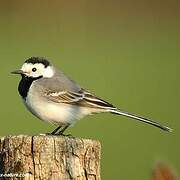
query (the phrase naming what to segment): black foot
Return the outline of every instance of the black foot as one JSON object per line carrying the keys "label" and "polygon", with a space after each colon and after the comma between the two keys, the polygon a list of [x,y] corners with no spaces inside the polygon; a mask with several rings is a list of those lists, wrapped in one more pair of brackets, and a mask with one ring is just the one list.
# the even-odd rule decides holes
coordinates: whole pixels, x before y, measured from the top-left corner
{"label": "black foot", "polygon": [[54,135],[56,134],[49,133],[45,133],[45,135],[50,136]]}
{"label": "black foot", "polygon": [[49,133],[46,134],[48,135],[56,135],[56,133],[57,133],[59,129],[61,129],[62,126],[60,126],[56,128],[53,132]]}
{"label": "black foot", "polygon": [[[53,136],[60,136],[61,134],[62,136],[72,136],[72,135],[64,135],[65,130],[69,127],[69,125],[67,125],[62,128],[62,126],[59,126],[52,132],[51,133],[47,133],[45,135],[53,135]],[[62,129],[61,128],[62,128]],[[60,129],[61,129],[61,130]],[[60,131],[59,130],[60,130]],[[59,131],[59,132],[58,132]]]}
{"label": "black foot", "polygon": [[70,134],[63,134],[59,133],[55,135],[59,136],[70,137],[74,137]]}
{"label": "black foot", "polygon": [[66,132],[64,131],[70,126],[68,125],[66,126],[62,129],[60,129],[62,130],[55,134],[58,135],[67,136],[62,133]]}

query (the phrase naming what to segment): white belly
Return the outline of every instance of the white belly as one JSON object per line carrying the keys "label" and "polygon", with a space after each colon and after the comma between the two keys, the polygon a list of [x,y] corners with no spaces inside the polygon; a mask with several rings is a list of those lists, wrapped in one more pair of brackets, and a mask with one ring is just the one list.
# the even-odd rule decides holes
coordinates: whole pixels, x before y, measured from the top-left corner
{"label": "white belly", "polygon": [[57,125],[63,125],[72,124],[76,122],[79,119],[87,115],[91,114],[91,113],[90,109],[78,107],[74,105],[70,105],[62,103],[56,103],[48,101],[45,101],[45,100],[41,98],[37,98],[37,96],[33,95],[33,97],[31,93],[29,93],[24,103],[30,112],[32,112],[35,116],[44,121]]}

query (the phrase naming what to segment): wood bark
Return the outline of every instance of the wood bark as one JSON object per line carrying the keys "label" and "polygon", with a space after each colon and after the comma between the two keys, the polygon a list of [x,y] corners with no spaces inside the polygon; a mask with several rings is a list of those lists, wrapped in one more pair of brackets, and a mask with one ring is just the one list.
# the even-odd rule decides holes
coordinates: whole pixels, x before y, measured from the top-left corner
{"label": "wood bark", "polygon": [[0,138],[0,179],[9,179],[38,180],[100,180],[100,154],[101,148],[99,142],[94,140],[82,139],[70,137],[60,136],[34,136],[20,135],[18,136],[8,136]]}

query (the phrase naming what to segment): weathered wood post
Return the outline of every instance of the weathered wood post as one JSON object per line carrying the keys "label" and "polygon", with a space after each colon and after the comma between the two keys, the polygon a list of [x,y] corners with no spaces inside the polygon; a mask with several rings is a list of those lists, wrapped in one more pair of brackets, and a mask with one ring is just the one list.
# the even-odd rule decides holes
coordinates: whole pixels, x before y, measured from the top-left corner
{"label": "weathered wood post", "polygon": [[82,139],[70,137],[58,136],[34,136],[21,135],[17,136],[12,136],[2,137],[0,140],[0,179],[9,179],[38,180],[100,180],[100,156],[101,150],[100,143],[94,140]]}

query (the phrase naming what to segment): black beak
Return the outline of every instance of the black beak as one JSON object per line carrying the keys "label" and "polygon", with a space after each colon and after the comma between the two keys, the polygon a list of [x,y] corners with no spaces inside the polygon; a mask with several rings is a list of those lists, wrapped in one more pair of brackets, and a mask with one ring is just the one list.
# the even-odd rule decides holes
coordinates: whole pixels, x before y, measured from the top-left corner
{"label": "black beak", "polygon": [[16,70],[10,73],[14,74],[23,74],[25,73],[21,70]]}

